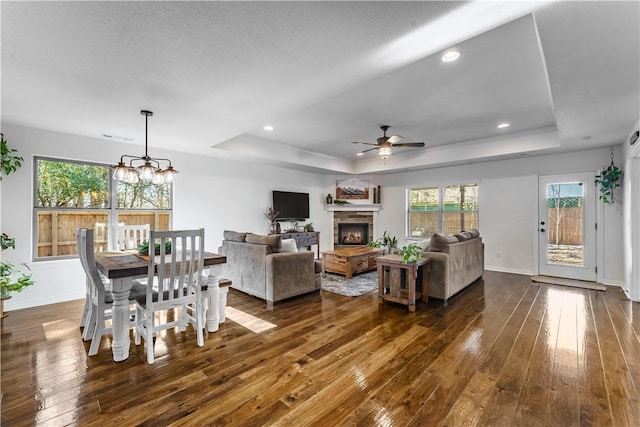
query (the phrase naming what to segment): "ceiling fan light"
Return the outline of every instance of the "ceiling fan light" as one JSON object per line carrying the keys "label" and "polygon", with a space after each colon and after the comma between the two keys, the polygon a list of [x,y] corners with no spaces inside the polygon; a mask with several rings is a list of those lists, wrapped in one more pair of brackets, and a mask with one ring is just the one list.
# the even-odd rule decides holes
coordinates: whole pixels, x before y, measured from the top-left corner
{"label": "ceiling fan light", "polygon": [[392,148],[389,146],[383,146],[378,149],[378,153],[381,159],[387,159],[392,153]]}

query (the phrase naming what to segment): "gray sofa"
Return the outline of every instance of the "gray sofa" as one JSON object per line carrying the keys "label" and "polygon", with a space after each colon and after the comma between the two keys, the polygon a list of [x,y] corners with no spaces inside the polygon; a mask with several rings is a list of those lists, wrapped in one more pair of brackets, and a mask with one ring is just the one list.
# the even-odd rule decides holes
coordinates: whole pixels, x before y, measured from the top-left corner
{"label": "gray sofa", "polygon": [[321,286],[320,270],[314,260],[314,251],[302,251],[298,252],[296,246],[285,245],[284,252],[280,235],[261,235],[250,233],[239,233],[225,230],[222,245],[219,249],[219,253],[227,257],[227,262],[221,265],[222,269],[221,276],[232,281],[232,288],[265,300],[270,308],[276,302],[295,296],[319,290]]}
{"label": "gray sofa", "polygon": [[473,283],[483,275],[484,269],[484,245],[477,229],[453,235],[434,234],[429,242],[429,246],[424,256],[431,259],[431,266],[429,280],[429,297],[441,299],[446,306],[449,298]]}

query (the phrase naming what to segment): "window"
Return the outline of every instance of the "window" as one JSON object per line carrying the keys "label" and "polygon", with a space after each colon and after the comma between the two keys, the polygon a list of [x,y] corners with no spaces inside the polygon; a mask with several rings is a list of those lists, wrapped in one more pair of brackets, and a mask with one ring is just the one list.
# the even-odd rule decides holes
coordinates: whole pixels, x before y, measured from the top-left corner
{"label": "window", "polygon": [[129,225],[150,224],[151,229],[167,231],[170,227],[170,217],[172,206],[172,184],[156,184],[144,182],[131,184],[114,181],[111,177],[111,167],[94,163],[80,162],[43,158],[35,158],[34,225],[34,259],[45,259],[75,257],[77,253],[75,232],[78,227],[93,228],[96,251],[104,251],[109,249],[111,225],[117,223]]}
{"label": "window", "polygon": [[478,184],[466,184],[441,187],[431,187],[408,189],[408,199],[407,220],[409,237],[429,237],[435,233],[454,234],[464,230],[478,228]]}

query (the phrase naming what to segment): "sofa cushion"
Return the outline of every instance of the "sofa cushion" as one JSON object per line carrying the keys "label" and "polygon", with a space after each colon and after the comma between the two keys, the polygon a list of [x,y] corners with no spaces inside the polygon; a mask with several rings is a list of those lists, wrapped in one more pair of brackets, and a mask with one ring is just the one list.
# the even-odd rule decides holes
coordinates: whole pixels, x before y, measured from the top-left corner
{"label": "sofa cushion", "polygon": [[250,243],[267,245],[271,247],[272,252],[277,253],[281,251],[281,235],[260,235],[251,233],[247,233],[245,242]]}
{"label": "sofa cushion", "polygon": [[280,252],[286,253],[287,252],[298,252],[296,241],[295,239],[282,239],[281,242],[281,248]]}
{"label": "sofa cushion", "polygon": [[237,232],[228,230],[224,230],[223,235],[224,239],[227,240],[232,241],[245,242],[246,236],[247,233],[243,232]]}
{"label": "sofa cushion", "polygon": [[468,240],[472,238],[472,236],[469,232],[465,231],[463,231],[454,235],[460,242]]}
{"label": "sofa cushion", "polygon": [[438,233],[434,233],[430,240],[429,247],[429,251],[436,252],[441,252],[444,248],[446,244],[455,243],[459,241],[455,236],[451,235],[445,235]]}
{"label": "sofa cushion", "polygon": [[480,236],[480,234],[478,230],[476,229],[466,231],[471,235],[471,238],[476,238]]}

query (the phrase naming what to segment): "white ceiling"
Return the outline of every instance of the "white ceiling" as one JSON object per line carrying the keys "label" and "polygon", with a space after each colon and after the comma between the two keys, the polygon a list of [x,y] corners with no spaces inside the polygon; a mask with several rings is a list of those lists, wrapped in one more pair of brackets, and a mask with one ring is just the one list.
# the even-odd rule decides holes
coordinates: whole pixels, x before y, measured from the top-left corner
{"label": "white ceiling", "polygon": [[[149,120],[150,155],[154,146],[216,157],[234,158],[324,173],[377,173],[620,145],[640,116],[640,2],[620,2],[180,2],[15,2],[1,2],[2,38],[2,122],[101,138],[106,134],[144,145],[144,119],[138,112],[147,108],[155,113]],[[351,141],[376,142],[383,124],[392,126],[387,134],[403,135],[403,142],[426,141],[425,149],[396,149],[388,160],[377,159],[375,150],[360,158],[354,154],[368,147]],[[462,53],[458,62],[442,63],[441,54],[452,46]],[[496,129],[504,121],[512,123],[508,129]],[[269,132],[262,128],[268,123],[276,129]]]}

